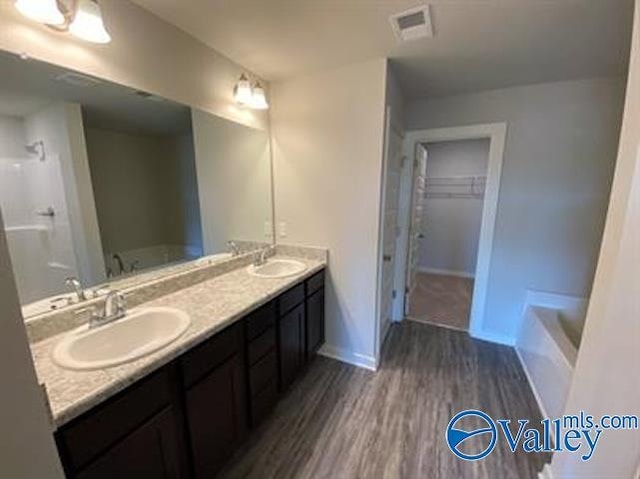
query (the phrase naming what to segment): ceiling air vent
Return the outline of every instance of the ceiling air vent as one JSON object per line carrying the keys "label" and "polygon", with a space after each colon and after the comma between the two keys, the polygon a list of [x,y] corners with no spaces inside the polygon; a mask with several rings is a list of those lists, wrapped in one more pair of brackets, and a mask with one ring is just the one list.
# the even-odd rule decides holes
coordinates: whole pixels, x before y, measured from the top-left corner
{"label": "ceiling air vent", "polygon": [[391,16],[390,20],[395,36],[401,42],[415,40],[421,38],[429,38],[433,36],[433,31],[429,9],[429,5],[421,5]]}

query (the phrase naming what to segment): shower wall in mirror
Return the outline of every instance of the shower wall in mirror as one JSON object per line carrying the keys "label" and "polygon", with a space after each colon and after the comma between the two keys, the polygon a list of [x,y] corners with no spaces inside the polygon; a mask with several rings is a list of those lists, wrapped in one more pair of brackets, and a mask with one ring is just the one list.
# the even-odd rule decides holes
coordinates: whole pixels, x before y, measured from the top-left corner
{"label": "shower wall in mirror", "polygon": [[106,282],[115,287],[146,279],[152,270],[155,277],[162,272],[230,258],[230,240],[242,251],[258,248],[273,241],[270,152],[267,133],[147,93],[32,60],[24,60],[7,53],[0,53],[0,201],[13,267],[25,317],[78,302],[75,278],[83,287],[99,291]]}

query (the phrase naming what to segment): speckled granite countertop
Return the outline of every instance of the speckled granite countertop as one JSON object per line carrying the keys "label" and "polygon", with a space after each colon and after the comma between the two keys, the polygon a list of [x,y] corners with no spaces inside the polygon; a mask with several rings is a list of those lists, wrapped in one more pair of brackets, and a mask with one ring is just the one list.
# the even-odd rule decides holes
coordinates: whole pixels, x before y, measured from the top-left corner
{"label": "speckled granite countertop", "polygon": [[250,275],[245,267],[240,268],[148,302],[138,306],[166,306],[181,309],[191,316],[191,324],[185,334],[177,340],[159,351],[130,363],[106,369],[91,371],[74,371],[61,368],[54,363],[51,356],[52,351],[65,332],[30,345],[39,381],[45,384],[55,426],[59,427],[145,376],[164,365],[275,297],[303,279],[312,275],[326,266],[325,261],[295,257],[307,265],[307,270],[295,276],[277,279],[260,278]]}

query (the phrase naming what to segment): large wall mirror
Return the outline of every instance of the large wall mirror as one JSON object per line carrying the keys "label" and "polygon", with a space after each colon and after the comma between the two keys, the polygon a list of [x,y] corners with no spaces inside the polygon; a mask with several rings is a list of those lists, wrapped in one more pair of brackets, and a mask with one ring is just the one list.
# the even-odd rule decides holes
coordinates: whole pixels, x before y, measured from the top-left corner
{"label": "large wall mirror", "polygon": [[255,250],[273,242],[272,189],[268,132],[251,128],[150,94],[34,60],[25,60],[7,53],[0,53],[0,202],[12,263],[25,318],[78,302],[74,289],[78,283],[97,292],[106,283],[120,287],[180,269],[227,259],[233,254]]}

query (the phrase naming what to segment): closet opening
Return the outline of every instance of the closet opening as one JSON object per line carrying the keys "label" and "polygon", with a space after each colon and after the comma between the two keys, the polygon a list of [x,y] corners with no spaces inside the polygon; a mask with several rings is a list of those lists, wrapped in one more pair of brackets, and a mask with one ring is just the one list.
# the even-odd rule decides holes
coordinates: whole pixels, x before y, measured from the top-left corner
{"label": "closet opening", "polygon": [[479,242],[490,145],[490,138],[421,143],[426,161],[422,161],[414,174],[418,177],[419,187],[412,208],[412,236],[416,241],[415,247],[411,249],[411,268],[406,315],[408,319],[468,331]]}

